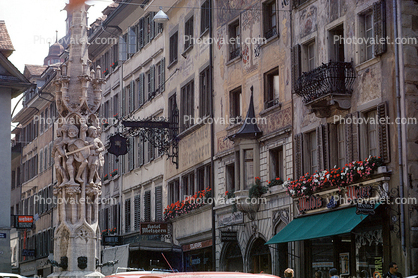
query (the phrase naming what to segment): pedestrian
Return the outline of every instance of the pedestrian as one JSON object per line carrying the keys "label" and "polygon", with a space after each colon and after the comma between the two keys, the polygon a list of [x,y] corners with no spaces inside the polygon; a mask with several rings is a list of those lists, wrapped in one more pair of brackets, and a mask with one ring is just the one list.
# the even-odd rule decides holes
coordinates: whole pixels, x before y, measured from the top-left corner
{"label": "pedestrian", "polygon": [[294,277],[294,273],[293,269],[289,268],[287,268],[284,272],[284,277],[287,278],[292,278]]}
{"label": "pedestrian", "polygon": [[393,262],[389,264],[389,271],[382,277],[385,278],[398,278],[398,277],[402,278],[402,274],[398,272],[398,267],[396,263],[394,262]]}
{"label": "pedestrian", "polygon": [[336,268],[332,268],[329,270],[329,274],[331,278],[339,278],[337,269]]}
{"label": "pedestrian", "polygon": [[315,272],[315,278],[322,278],[322,273],[320,271],[316,271],[318,272]]}

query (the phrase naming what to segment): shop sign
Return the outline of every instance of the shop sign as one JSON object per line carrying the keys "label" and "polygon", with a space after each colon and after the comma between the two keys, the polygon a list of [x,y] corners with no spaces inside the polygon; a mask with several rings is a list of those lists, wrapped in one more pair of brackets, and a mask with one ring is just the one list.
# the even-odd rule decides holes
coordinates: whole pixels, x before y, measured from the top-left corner
{"label": "shop sign", "polygon": [[372,195],[372,187],[370,186],[361,186],[363,187],[355,186],[349,186],[347,189],[347,200],[364,199],[370,198]]}
{"label": "shop sign", "polygon": [[0,238],[4,238],[4,240],[7,236],[6,233],[0,233]]}
{"label": "shop sign", "polygon": [[242,212],[234,212],[234,213],[219,215],[218,216],[218,225],[219,227],[226,226],[234,225],[238,224],[242,224],[244,221],[244,216]]}
{"label": "shop sign", "polygon": [[143,235],[164,235],[168,234],[168,227],[167,223],[150,222],[148,223],[141,223],[140,226],[140,234]]}
{"label": "shop sign", "polygon": [[356,208],[356,214],[370,215],[374,215],[375,213],[375,204],[371,203],[361,202],[362,203],[357,203]]}
{"label": "shop sign", "polygon": [[373,274],[373,277],[377,278],[381,278],[382,276],[383,269],[383,264],[382,257],[374,257],[375,265],[375,270]]}
{"label": "shop sign", "polygon": [[123,243],[123,237],[121,236],[112,236],[106,235],[102,237],[102,245],[105,246],[111,246],[122,245]]}
{"label": "shop sign", "polygon": [[23,249],[22,252],[22,256],[34,257],[35,255],[35,250],[33,249]]}
{"label": "shop sign", "polygon": [[235,231],[221,231],[221,242],[226,242],[237,241],[237,232]]}
{"label": "shop sign", "polygon": [[304,197],[299,199],[298,202],[298,209],[301,213],[306,211],[318,209],[322,207],[324,202],[323,201],[321,197],[309,196],[311,197]]}
{"label": "shop sign", "polygon": [[212,246],[212,239],[210,239],[208,240],[199,242],[185,245],[182,246],[183,251],[190,251],[207,247]]}
{"label": "shop sign", "polygon": [[16,215],[15,221],[16,227],[14,228],[21,229],[31,229],[33,226],[33,216],[29,215]]}

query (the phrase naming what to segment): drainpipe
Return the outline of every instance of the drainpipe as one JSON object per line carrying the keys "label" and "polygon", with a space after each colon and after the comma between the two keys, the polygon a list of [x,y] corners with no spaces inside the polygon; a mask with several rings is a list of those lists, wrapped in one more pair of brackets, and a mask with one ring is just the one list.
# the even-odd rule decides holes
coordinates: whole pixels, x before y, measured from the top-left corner
{"label": "drainpipe", "polygon": [[[403,177],[404,173],[403,162],[403,149],[402,145],[403,141],[401,124],[397,124],[398,142],[398,149],[399,171],[399,196],[402,200],[404,197],[404,184]],[[401,111],[402,109],[401,104],[400,79],[400,61],[402,57],[399,54],[399,46],[395,42],[395,54],[396,94],[396,107],[397,117],[401,119]],[[400,208],[400,221],[401,243],[402,250],[404,254],[405,260],[405,271],[408,272],[407,263],[406,256],[407,258],[405,239],[405,208],[403,203],[401,201]],[[398,21],[398,5],[397,0],[393,0],[393,15],[394,35],[395,39],[399,37],[398,28],[402,26]],[[404,274],[407,276],[407,273]]]}
{"label": "drainpipe", "polygon": [[[209,45],[209,57],[210,79],[210,116],[213,120],[214,115],[213,84],[213,45],[211,42]],[[215,198],[215,187],[214,154],[215,154],[214,147],[215,147],[214,140],[214,123],[210,124],[211,144],[211,172],[212,188],[212,192],[211,196]],[[214,208],[216,203],[212,202],[212,207],[211,211],[212,215],[212,265],[213,271],[216,271],[216,238],[215,223],[216,225],[215,218],[215,212]],[[213,36],[213,27],[212,4],[212,0],[209,0],[209,37],[212,38]]]}

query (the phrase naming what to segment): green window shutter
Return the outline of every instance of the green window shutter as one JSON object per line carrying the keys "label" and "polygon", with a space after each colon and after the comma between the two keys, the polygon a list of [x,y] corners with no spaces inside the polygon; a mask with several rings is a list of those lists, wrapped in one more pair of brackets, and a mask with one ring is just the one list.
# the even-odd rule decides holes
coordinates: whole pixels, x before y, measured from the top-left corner
{"label": "green window shutter", "polygon": [[163,203],[162,196],[162,186],[158,186],[156,187],[155,188],[155,221],[162,221],[162,212],[163,214],[162,207],[162,201]]}
{"label": "green window shutter", "polygon": [[144,18],[141,18],[138,25],[138,43],[139,49],[142,49],[144,45]]}
{"label": "green window shutter", "polygon": [[136,82],[132,81],[130,82],[129,99],[129,111],[130,113],[134,111],[135,107],[134,95],[135,83]]}
{"label": "green window shutter", "polygon": [[134,227],[135,231],[137,231],[140,229],[141,215],[141,195],[139,194],[134,197],[134,222],[135,220]]}
{"label": "green window shutter", "polygon": [[146,191],[144,195],[144,214],[145,212],[144,218],[145,222],[150,222],[151,220],[151,191]]}
{"label": "green window shutter", "polygon": [[151,82],[151,86],[150,93],[152,96],[155,96],[155,65],[152,65],[150,69]]}
{"label": "green window shutter", "polygon": [[156,13],[155,12],[151,12],[150,15],[150,19],[149,17],[150,23],[150,31],[149,29],[150,35],[150,42],[154,37],[155,32],[156,34],[155,29],[155,25],[156,25],[153,19]]}

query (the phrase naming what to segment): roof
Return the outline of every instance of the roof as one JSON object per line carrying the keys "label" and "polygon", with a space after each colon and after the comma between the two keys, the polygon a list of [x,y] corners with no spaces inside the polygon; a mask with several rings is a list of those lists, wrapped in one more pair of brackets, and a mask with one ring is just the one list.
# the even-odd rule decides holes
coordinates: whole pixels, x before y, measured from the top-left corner
{"label": "roof", "polygon": [[45,70],[47,67],[48,66],[40,65],[31,65],[25,64],[24,75],[25,77],[29,79],[30,77],[37,76],[41,76],[41,75]]}
{"label": "roof", "polygon": [[11,40],[7,30],[6,25],[4,20],[0,20],[0,52],[2,52],[4,56],[8,57],[15,49],[14,48]]}

